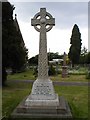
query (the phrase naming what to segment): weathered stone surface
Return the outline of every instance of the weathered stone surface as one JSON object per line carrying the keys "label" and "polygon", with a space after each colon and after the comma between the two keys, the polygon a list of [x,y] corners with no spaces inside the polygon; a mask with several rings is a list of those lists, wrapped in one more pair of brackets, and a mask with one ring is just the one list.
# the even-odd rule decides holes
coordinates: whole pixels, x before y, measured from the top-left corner
{"label": "weathered stone surface", "polygon": [[58,106],[59,104],[58,95],[54,93],[54,89],[52,83],[52,81],[51,80],[45,81],[40,81],[36,80],[33,85],[32,91],[30,95],[28,97],[25,103],[25,105],[30,106],[41,106],[39,105],[44,106],[52,106],[50,105],[54,106]]}
{"label": "weathered stone surface", "polygon": [[[55,18],[51,17],[53,16],[47,12],[46,13],[46,8],[41,8],[39,13],[36,14],[32,20],[31,18],[31,25],[34,26],[35,29],[39,32],[40,32],[40,36],[39,47],[39,51],[38,66],[38,80],[45,80],[43,81],[48,80],[48,66],[47,51],[47,39],[46,32],[50,31],[55,24]],[[37,27],[39,24],[40,28],[40,29]],[[49,26],[47,29],[47,25]],[[37,18],[40,17],[40,19]],[[47,18],[48,15],[48,20]]]}
{"label": "weathered stone surface", "polygon": [[13,118],[72,118],[72,113],[71,115],[70,109],[67,102],[66,101],[63,97],[60,97],[59,100],[59,105],[57,107],[52,105],[50,106],[51,105],[47,106],[41,106],[43,105],[37,106],[29,106],[25,105],[25,103],[26,99],[23,100],[17,107],[13,112],[11,116]]}
{"label": "weathered stone surface", "polygon": [[[51,80],[49,79],[48,74],[48,67],[47,50],[47,45],[46,32],[50,31],[55,24],[55,20],[48,12],[47,13],[45,8],[41,8],[39,13],[37,13],[31,21],[31,23],[38,32],[40,32],[39,50],[38,67],[38,77],[36,81],[33,84],[32,90],[30,95],[20,103],[14,111],[11,116],[13,118],[70,118],[72,117],[68,104],[63,97],[60,97],[60,99],[56,93],[55,93],[53,85]],[[40,25],[40,28],[36,27],[39,25]],[[45,26],[49,25],[49,27],[48,28]],[[48,15],[48,20],[47,18]]]}
{"label": "weathered stone surface", "polygon": [[62,77],[64,78],[68,76],[68,73],[67,68],[68,68],[66,64],[66,53],[64,52],[63,62],[62,71]]}
{"label": "weathered stone surface", "polygon": [[[59,105],[58,95],[56,94],[55,93],[54,88],[52,82],[48,77],[48,67],[47,50],[47,39],[46,32],[50,31],[52,28],[54,24],[55,26],[55,20],[52,16],[52,15],[47,12],[46,13],[46,8],[41,8],[39,13],[36,14],[32,20],[31,18],[31,25],[34,26],[35,29],[39,32],[40,32],[39,50],[38,67],[38,76],[37,80],[33,83],[33,85],[31,93],[28,97],[25,103],[25,104],[29,106],[36,105],[36,106],[41,104],[42,105],[52,105],[56,106]],[[37,27],[37,25],[40,25],[40,28]],[[47,26],[47,25],[49,25],[48,29]],[[48,20],[47,18],[48,15]]]}

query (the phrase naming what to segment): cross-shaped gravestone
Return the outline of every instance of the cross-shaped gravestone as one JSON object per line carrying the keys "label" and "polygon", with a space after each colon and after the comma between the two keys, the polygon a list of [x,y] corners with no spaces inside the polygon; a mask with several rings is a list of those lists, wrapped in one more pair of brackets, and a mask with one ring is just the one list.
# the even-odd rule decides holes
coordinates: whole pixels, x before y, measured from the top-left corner
{"label": "cross-shaped gravestone", "polygon": [[46,13],[46,8],[41,8],[39,13],[36,14],[32,20],[31,18],[31,25],[34,26],[35,29],[39,32],[40,32],[39,50],[38,67],[38,77],[33,84],[32,90],[30,95],[27,99],[26,101],[26,105],[30,106],[34,105],[35,106],[42,105],[46,106],[50,105],[57,106],[59,103],[58,95],[55,93],[53,85],[51,80],[49,79],[48,74],[48,66],[47,49],[47,41],[46,32],[50,31],[55,24],[55,18],[51,17],[53,16],[47,12]]}
{"label": "cross-shaped gravestone", "polygon": [[[48,66],[47,51],[47,47],[46,32],[48,32],[52,28],[55,23],[55,20],[48,12],[47,13],[45,8],[41,8],[39,13],[37,13],[31,21],[32,24],[37,31],[40,32],[39,52],[38,72],[38,79],[37,79],[34,81],[31,93],[28,97],[19,104],[12,114],[13,118],[38,118],[68,118],[72,116],[67,102],[66,101],[63,97],[59,97],[58,94],[55,93],[52,82],[48,77]],[[39,24],[39,29],[38,27]]]}
{"label": "cross-shaped gravestone", "polygon": [[39,32],[40,32],[40,36],[39,47],[39,51],[38,66],[38,79],[41,80],[47,80],[48,78],[48,66],[47,51],[47,41],[46,32],[50,31],[55,24],[55,18],[51,17],[53,16],[47,12],[46,13],[46,8],[41,8],[39,13],[36,14],[32,20],[31,18],[31,25],[34,26],[35,29]]}

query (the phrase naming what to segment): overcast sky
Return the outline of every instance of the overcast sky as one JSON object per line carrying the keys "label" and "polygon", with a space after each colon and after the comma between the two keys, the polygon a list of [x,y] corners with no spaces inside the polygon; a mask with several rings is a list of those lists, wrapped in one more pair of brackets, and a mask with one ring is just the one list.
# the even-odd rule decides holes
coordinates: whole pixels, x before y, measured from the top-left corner
{"label": "overcast sky", "polygon": [[82,48],[84,45],[87,49],[88,47],[88,2],[16,2],[12,0],[9,0],[12,5],[13,3],[15,7],[14,14],[16,13],[17,15],[17,20],[18,20],[21,31],[25,44],[29,51],[29,57],[35,56],[35,55],[39,53],[39,34],[31,25],[31,18],[33,18],[35,14],[39,12],[41,7],[42,8],[45,7],[48,13],[49,12],[55,19],[55,25],[52,29],[52,30],[47,33],[47,51],[49,51],[49,47],[51,52],[59,52],[59,54],[63,54],[64,52],[68,53],[70,45],[70,39],[72,32],[72,31],[74,24],[77,24],[80,30],[82,42]]}

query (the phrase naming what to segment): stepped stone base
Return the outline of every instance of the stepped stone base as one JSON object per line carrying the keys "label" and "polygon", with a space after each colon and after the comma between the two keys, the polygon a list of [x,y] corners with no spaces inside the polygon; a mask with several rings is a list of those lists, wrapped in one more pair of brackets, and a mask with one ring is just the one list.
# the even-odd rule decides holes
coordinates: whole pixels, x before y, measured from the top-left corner
{"label": "stepped stone base", "polygon": [[38,106],[58,106],[59,105],[59,101],[57,93],[55,99],[49,100],[43,100],[39,99],[41,100],[36,99],[36,100],[31,98],[31,95],[26,99],[25,104],[27,106],[35,106],[33,107]]}
{"label": "stepped stone base", "polygon": [[59,96],[59,105],[57,106],[44,106],[40,105],[38,106],[29,106],[25,105],[26,100],[27,98],[22,101],[13,112],[11,115],[12,118],[72,118],[72,115],[68,104],[66,100],[61,96],[60,98]]}

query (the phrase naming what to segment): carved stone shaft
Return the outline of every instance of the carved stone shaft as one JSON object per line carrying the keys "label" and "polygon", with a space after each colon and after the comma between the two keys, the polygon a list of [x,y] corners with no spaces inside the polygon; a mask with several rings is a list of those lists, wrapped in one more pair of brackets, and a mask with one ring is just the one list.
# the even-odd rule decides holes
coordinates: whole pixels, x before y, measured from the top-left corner
{"label": "carved stone shaft", "polygon": [[41,106],[39,105],[44,106],[57,106],[59,105],[59,101],[57,93],[56,95],[54,89],[52,82],[48,77],[48,66],[47,49],[47,41],[46,32],[50,31],[52,28],[54,24],[55,26],[55,19],[51,16],[52,15],[48,13],[45,8],[41,8],[39,13],[36,14],[32,20],[31,18],[31,25],[34,26],[35,29],[39,32],[40,32],[39,49],[38,66],[38,77],[37,79],[33,84],[32,90],[30,96],[27,98],[26,103],[27,106]]}
{"label": "carved stone shaft", "polygon": [[[31,25],[34,26],[35,29],[39,32],[40,32],[40,36],[39,47],[39,51],[38,66],[38,80],[45,80],[43,81],[48,80],[48,65],[47,50],[47,41],[46,32],[50,31],[52,28],[54,24],[55,26],[55,20],[51,15],[51,13],[50,15],[47,11],[46,13],[46,8],[41,8],[39,13],[37,13],[31,21]],[[47,24],[48,26],[50,27],[46,28]],[[39,24],[40,28],[37,27]],[[49,19],[46,18],[47,15]]]}
{"label": "carved stone shaft", "polygon": [[40,37],[39,48],[39,52],[38,65],[38,80],[47,80],[48,78],[48,64],[47,51],[47,40],[45,31],[41,32],[40,33]]}

